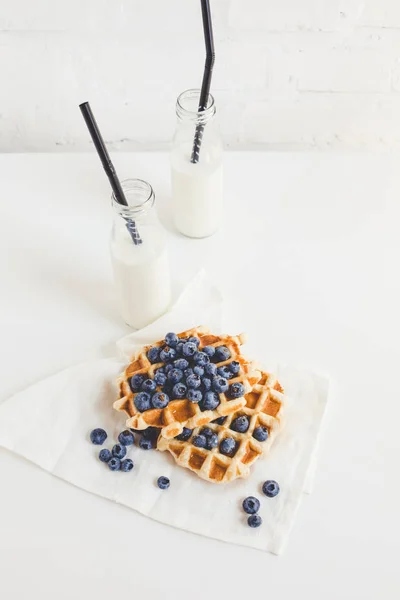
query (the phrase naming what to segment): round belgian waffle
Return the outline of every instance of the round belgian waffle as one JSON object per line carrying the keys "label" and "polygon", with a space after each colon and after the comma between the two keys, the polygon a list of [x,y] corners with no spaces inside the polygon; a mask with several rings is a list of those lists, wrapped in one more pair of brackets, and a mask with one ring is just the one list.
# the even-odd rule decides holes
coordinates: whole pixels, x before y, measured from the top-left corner
{"label": "round belgian waffle", "polygon": [[[218,435],[218,446],[211,450],[195,447],[192,442],[194,436],[201,433],[202,427],[198,427],[194,429],[190,438],[186,441],[175,439],[166,439],[160,436],[158,440],[157,448],[162,451],[169,450],[178,465],[191,470],[200,477],[214,483],[222,483],[229,482],[237,478],[249,476],[250,466],[263,454],[268,452],[282,424],[284,399],[283,390],[278,381],[270,374],[263,372],[260,381],[254,385],[252,390],[245,395],[245,406],[241,407],[237,412],[228,416],[223,424],[210,423],[206,426]],[[249,428],[244,434],[229,429],[233,420],[240,415],[246,415],[249,420]],[[232,437],[236,443],[236,450],[234,456],[230,457],[221,453],[219,447],[222,440],[227,437]],[[266,441],[260,442],[253,437],[254,429],[259,426],[266,427],[269,435]]]}
{"label": "round belgian waffle", "polygon": [[[118,381],[119,389],[119,399],[114,402],[114,408],[127,414],[128,418],[126,423],[128,427],[141,430],[150,427],[156,427],[161,429],[161,435],[166,438],[172,438],[180,434],[184,426],[193,428],[204,425],[221,416],[226,416],[237,412],[246,402],[244,396],[239,398],[231,399],[224,393],[219,394],[220,405],[214,410],[202,411],[199,405],[187,399],[173,400],[163,409],[151,409],[140,413],[134,403],[136,393],[132,392],[129,382],[132,377],[137,374],[142,374],[149,378],[154,379],[154,374],[164,363],[152,364],[146,355],[151,346],[162,346],[166,343],[162,340],[154,344],[144,347],[136,353],[131,362],[120,377]],[[218,335],[211,334],[207,328],[197,327],[178,334],[180,338],[195,336],[200,339],[199,351],[206,346],[225,346],[230,350],[231,356],[227,361],[215,363],[217,367],[228,365],[233,361],[238,361],[240,365],[240,370],[237,376],[229,380],[229,384],[240,382],[244,385],[245,393],[250,392],[255,384],[260,378],[261,374],[255,369],[253,364],[245,359],[241,353],[241,346],[245,338],[243,334],[238,336]],[[162,389],[157,387],[158,392]]]}

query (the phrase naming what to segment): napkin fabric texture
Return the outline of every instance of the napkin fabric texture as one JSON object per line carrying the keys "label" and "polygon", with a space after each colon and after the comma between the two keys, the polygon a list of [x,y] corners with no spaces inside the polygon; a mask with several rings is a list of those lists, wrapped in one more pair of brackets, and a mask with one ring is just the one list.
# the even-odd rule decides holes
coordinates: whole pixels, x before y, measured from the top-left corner
{"label": "napkin fabric texture", "polygon": [[[315,452],[328,397],[328,380],[324,377],[284,365],[264,365],[269,370],[275,372],[287,393],[286,423],[267,456],[263,456],[253,465],[249,478],[219,485],[203,481],[190,471],[177,466],[168,452],[142,450],[136,446],[130,448],[127,455],[136,463],[131,473],[112,473],[97,457],[100,448],[90,443],[89,434],[93,428],[102,427],[109,433],[105,448],[112,445],[125,424],[124,415],[111,408],[116,396],[115,380],[137,348],[163,338],[167,331],[180,331],[202,324],[217,332],[221,331],[222,297],[208,280],[204,272],[200,272],[192,281],[169,312],[151,325],[127,336],[117,343],[118,357],[86,363],[63,371],[36,384],[0,404],[0,445],[22,456],[57,476],[83,489],[129,507],[166,524],[210,537],[279,554],[282,550],[304,491],[310,491],[315,467]],[[261,499],[260,515],[264,522],[258,530],[248,527],[241,503],[248,495],[255,495]],[[280,494],[271,500],[261,494],[262,483],[268,479],[275,479],[281,487]],[[168,492],[159,490],[155,482],[160,475],[168,476],[172,482]]]}

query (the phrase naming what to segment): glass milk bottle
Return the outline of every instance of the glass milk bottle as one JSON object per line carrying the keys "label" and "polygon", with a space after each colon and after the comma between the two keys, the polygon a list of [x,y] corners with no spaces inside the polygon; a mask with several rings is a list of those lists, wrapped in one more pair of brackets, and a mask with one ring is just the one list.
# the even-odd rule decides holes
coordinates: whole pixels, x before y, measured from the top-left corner
{"label": "glass milk bottle", "polygon": [[111,254],[118,305],[123,320],[132,327],[138,329],[144,327],[166,312],[171,301],[170,274],[165,232],[158,220],[155,208],[155,197],[152,187],[147,182],[137,179],[132,179],[121,182],[128,206],[120,205],[112,194],[112,204],[114,211],[114,220],[111,238]]}
{"label": "glass milk bottle", "polygon": [[171,176],[173,217],[176,228],[184,235],[195,238],[202,238],[212,235],[218,228],[222,218],[223,204],[223,183],[222,160],[223,146],[216,119],[216,110],[213,96],[209,94],[207,108],[203,112],[198,112],[200,90],[187,90],[178,97],[176,105],[177,125],[171,155]]}

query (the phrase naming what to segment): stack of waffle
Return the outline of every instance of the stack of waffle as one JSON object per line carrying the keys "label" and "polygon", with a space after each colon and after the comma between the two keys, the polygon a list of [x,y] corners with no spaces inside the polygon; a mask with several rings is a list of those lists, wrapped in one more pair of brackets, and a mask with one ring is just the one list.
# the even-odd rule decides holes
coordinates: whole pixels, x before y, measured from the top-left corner
{"label": "stack of waffle", "polygon": [[[150,346],[146,346],[136,353],[118,381],[120,398],[114,402],[114,408],[127,414],[127,427],[145,431],[149,427],[158,429],[157,448],[161,451],[168,451],[179,466],[192,470],[200,477],[211,482],[222,483],[249,475],[251,465],[262,455],[268,452],[282,425],[284,397],[282,387],[272,375],[261,370],[243,356],[241,347],[245,336],[214,335],[202,326],[178,334],[178,338],[184,342],[192,337],[197,339],[198,352],[207,347],[217,348],[221,346],[228,349],[227,359],[219,362],[212,358],[216,368],[227,367],[234,361],[240,365],[239,372],[229,379],[229,390],[219,393],[219,405],[213,410],[204,410],[202,404],[193,402],[187,398],[171,399],[166,408],[153,408],[140,412],[135,403],[136,391],[132,391],[131,379],[137,374],[146,379],[153,379],[158,369],[166,366],[161,362],[150,362],[148,354],[151,347],[161,348],[167,346],[164,340]],[[214,439],[213,448],[198,447],[197,442],[203,431]],[[244,393],[238,398],[229,393],[231,385],[239,382]],[[235,424],[240,416],[245,417],[246,431],[241,431]],[[223,441],[231,437],[233,450],[225,453]],[[156,391],[163,392],[161,387],[157,386]],[[261,429],[263,436],[257,435]]]}

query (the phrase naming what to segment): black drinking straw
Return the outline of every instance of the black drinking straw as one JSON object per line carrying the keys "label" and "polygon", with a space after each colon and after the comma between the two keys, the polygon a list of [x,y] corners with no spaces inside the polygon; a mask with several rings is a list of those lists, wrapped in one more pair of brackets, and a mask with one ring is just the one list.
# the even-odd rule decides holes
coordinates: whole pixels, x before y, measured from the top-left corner
{"label": "black drinking straw", "polygon": [[[79,105],[79,106],[95,147],[103,166],[105,172],[108,178],[117,202],[122,205],[129,206],[113,164],[108,153],[106,146],[99,129],[88,101]],[[138,246],[142,241],[134,221],[124,217],[126,221],[126,226],[132,238],[133,243]]]}
{"label": "black drinking straw", "polygon": [[[198,111],[203,112],[207,106],[215,57],[212,23],[209,0],[201,0],[201,4],[203,25],[206,50],[206,57],[200,97]],[[199,123],[196,127],[191,158],[191,163],[198,163],[204,128],[204,124]]]}

